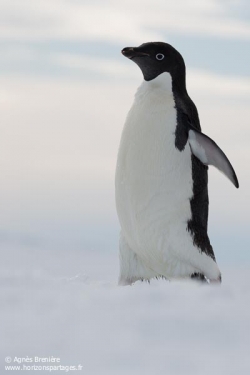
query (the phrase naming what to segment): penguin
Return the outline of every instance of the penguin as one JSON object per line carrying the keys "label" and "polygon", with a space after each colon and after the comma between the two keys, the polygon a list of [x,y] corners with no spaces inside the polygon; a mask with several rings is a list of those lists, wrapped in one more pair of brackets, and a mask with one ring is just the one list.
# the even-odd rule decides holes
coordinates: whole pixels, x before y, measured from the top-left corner
{"label": "penguin", "polygon": [[180,279],[193,279],[208,283],[221,283],[221,275],[207,231],[209,201],[208,196],[208,165],[214,165],[238,188],[238,179],[230,162],[224,153],[214,141],[202,132],[197,108],[189,96],[186,87],[186,70],[183,56],[172,45],[162,42],[149,42],[136,47],[126,47],[121,51],[124,56],[138,65],[143,75],[143,81],[136,93],[133,104],[127,116],[122,133],[118,154],[115,178],[115,195],[117,212],[121,228],[119,247],[120,268],[119,285],[130,285],[139,280],[148,280],[161,277],[169,280]]}

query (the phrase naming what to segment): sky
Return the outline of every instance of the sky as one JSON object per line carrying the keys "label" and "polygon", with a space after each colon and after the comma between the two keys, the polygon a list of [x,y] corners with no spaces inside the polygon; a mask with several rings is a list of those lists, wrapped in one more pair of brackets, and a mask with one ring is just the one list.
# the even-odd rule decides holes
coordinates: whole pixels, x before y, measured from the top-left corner
{"label": "sky", "polygon": [[0,247],[6,251],[13,248],[22,251],[27,248],[38,253],[52,248],[61,251],[78,251],[87,256],[88,252],[118,253],[119,222],[116,215],[114,195],[114,178],[116,159],[120,136],[126,115],[132,103],[134,94],[143,79],[137,66],[124,58],[119,51],[126,46],[136,46],[149,41],[164,41],[173,45],[184,57],[187,68],[187,86],[189,94],[198,108],[203,132],[211,137],[224,151],[236,170],[240,186],[238,190],[222,175],[211,167],[209,171],[209,190],[210,202],[209,233],[219,264],[241,264],[250,263],[249,219],[249,173],[250,63],[250,3],[246,0],[222,1],[214,0],[174,0],[81,1],[77,0],[0,0],[0,109],[1,113],[0,162]]}

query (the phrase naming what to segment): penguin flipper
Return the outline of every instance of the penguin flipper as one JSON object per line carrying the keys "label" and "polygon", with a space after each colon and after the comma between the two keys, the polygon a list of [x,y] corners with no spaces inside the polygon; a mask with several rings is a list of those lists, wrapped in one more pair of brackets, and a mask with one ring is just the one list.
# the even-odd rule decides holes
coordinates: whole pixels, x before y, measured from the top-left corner
{"label": "penguin flipper", "polygon": [[234,184],[237,189],[239,186],[238,180],[235,172],[230,162],[225,154],[213,140],[193,127],[191,127],[188,134],[188,139],[192,152],[203,164],[208,165],[213,165],[229,178],[230,181]]}

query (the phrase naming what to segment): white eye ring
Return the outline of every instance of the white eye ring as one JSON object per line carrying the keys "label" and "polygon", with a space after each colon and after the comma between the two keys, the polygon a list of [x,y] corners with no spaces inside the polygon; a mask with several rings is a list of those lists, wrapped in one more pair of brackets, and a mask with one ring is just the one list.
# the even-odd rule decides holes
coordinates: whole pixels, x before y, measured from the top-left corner
{"label": "white eye ring", "polygon": [[165,56],[161,53],[159,53],[156,55],[156,59],[159,60],[163,60]]}

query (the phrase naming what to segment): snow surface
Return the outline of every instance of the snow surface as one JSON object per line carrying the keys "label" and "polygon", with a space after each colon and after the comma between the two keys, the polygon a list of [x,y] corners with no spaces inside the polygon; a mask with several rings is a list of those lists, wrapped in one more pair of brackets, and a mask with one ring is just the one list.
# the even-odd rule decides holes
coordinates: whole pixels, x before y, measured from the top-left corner
{"label": "snow surface", "polygon": [[[0,373],[18,373],[4,370],[4,360],[5,356],[30,357],[35,356],[46,357],[51,356],[60,357],[62,365],[82,365],[83,369],[77,373],[92,375],[162,374],[173,375],[237,375],[250,375],[250,300],[249,295],[250,267],[233,269],[220,264],[223,278],[222,287],[203,285],[193,282],[169,282],[162,280],[154,280],[150,284],[138,282],[132,286],[117,287],[118,265],[118,257],[116,252],[102,254],[69,250],[35,249],[25,247],[13,248],[6,246],[3,252],[0,268],[1,284],[1,366]],[[44,371],[22,371],[22,374],[41,373],[50,373]],[[53,371],[52,373],[64,373],[64,371]]]}

